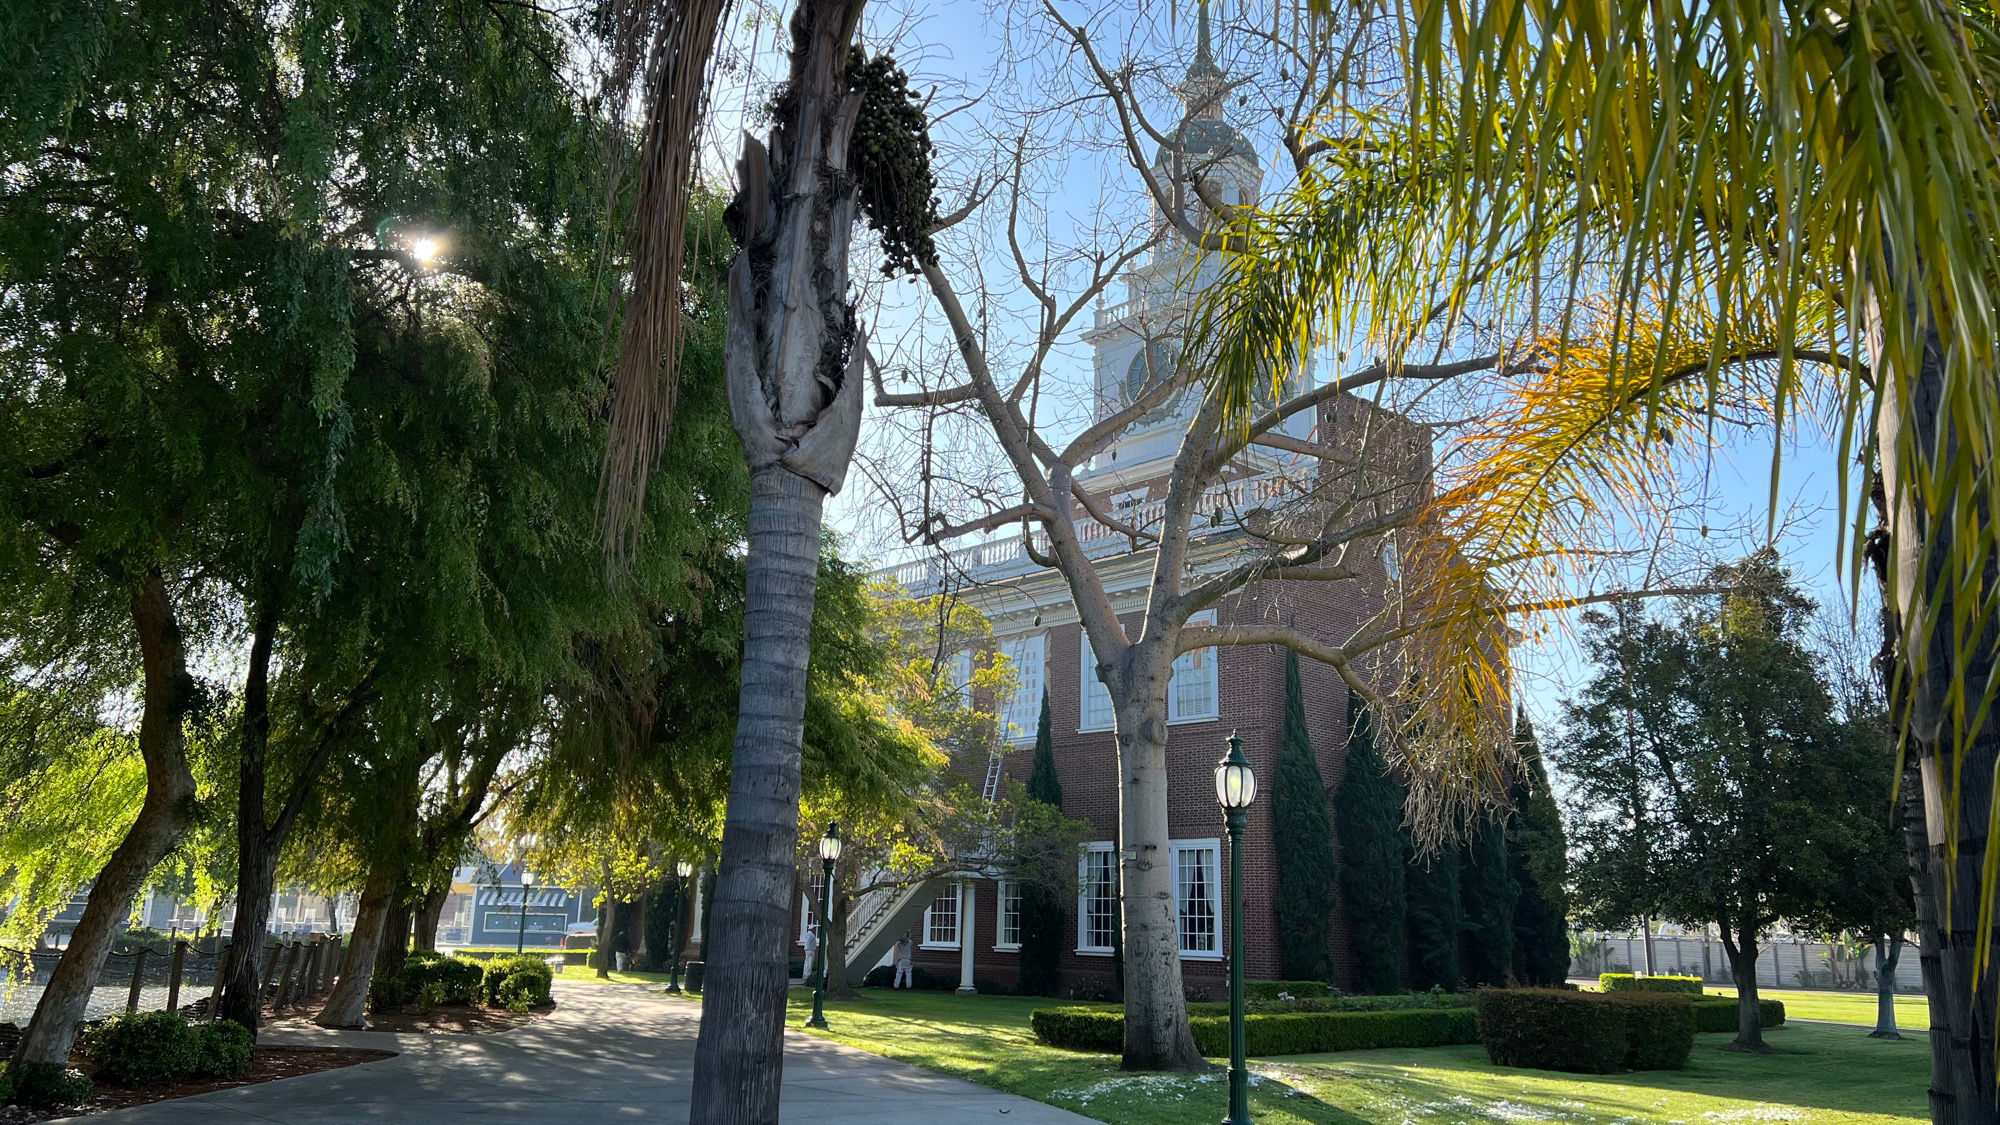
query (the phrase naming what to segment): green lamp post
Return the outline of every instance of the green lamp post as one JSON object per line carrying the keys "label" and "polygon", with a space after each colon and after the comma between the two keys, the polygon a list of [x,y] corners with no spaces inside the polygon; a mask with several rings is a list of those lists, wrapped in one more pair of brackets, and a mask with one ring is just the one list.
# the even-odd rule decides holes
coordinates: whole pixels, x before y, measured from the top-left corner
{"label": "green lamp post", "polygon": [[523,954],[524,950],[526,917],[528,910],[530,893],[535,881],[535,876],[524,868],[521,874],[522,892],[522,899],[517,936],[517,955]]}
{"label": "green lamp post", "polygon": [[1248,1074],[1245,1059],[1245,1005],[1242,872],[1239,838],[1247,822],[1247,812],[1256,795],[1256,779],[1242,748],[1240,739],[1233,731],[1228,740],[1229,750],[1214,769],[1217,800],[1225,812],[1230,845],[1229,979],[1230,999],[1230,1033],[1229,1110],[1223,1125],[1250,1125],[1251,1119],[1248,1109]]}
{"label": "green lamp post", "polygon": [[674,909],[670,918],[668,943],[671,963],[670,984],[666,991],[675,994],[682,993],[680,980],[682,949],[681,918],[685,904],[686,881],[693,871],[692,863],[682,859],[675,866],[676,880],[674,891]]}
{"label": "green lamp post", "polygon": [[816,982],[813,1011],[805,1026],[825,1030],[829,1026],[824,1016],[823,1005],[827,981],[828,944],[831,935],[830,918],[833,892],[835,863],[840,854],[842,845],[837,822],[831,822],[819,842],[819,852],[823,865],[823,891],[820,915],[820,933],[817,948]]}

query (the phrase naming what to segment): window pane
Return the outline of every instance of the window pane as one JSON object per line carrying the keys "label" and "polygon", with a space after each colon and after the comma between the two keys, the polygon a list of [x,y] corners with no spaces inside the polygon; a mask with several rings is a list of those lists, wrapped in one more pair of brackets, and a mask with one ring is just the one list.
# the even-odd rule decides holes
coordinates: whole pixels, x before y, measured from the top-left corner
{"label": "window pane", "polygon": [[959,885],[952,884],[935,898],[928,912],[926,942],[933,944],[956,944],[959,939]]}
{"label": "window pane", "polygon": [[1017,686],[1014,694],[1001,711],[1004,737],[1014,741],[1026,741],[1035,738],[1043,692],[1043,635],[1038,634],[1008,641],[1001,648],[1011,663]]}
{"label": "window pane", "polygon": [[1096,675],[1094,651],[1087,635],[1082,635],[1080,648],[1081,708],[1079,727],[1086,730],[1111,727],[1115,721],[1108,689]]}
{"label": "window pane", "polygon": [[999,912],[998,945],[1018,945],[1020,938],[1020,894],[1018,884],[1010,880],[999,883]]}
{"label": "window pane", "polygon": [[1205,847],[1188,847],[1176,849],[1176,891],[1181,952],[1190,953],[1213,953],[1219,950],[1215,860],[1215,850]]}
{"label": "window pane", "polygon": [[1090,850],[1087,854],[1084,884],[1084,906],[1081,919],[1081,946],[1086,949],[1109,950],[1113,945],[1118,923],[1113,852],[1108,848]]}

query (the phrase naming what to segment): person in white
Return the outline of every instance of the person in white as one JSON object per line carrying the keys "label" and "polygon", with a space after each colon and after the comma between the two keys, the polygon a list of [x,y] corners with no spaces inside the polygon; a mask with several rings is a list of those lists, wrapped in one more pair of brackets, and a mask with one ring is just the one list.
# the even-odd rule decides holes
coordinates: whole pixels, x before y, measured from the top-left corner
{"label": "person in white", "polygon": [[907,932],[893,947],[895,970],[891,988],[913,988],[912,975],[912,960],[914,944]]}
{"label": "person in white", "polygon": [[817,970],[817,953],[819,942],[816,925],[809,925],[803,935],[801,943],[805,951],[803,977],[808,980],[812,979]]}

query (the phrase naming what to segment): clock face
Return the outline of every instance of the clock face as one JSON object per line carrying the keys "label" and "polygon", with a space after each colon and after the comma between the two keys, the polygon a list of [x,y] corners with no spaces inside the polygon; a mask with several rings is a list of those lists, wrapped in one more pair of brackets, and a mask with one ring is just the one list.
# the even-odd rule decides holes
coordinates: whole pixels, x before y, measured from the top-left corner
{"label": "clock face", "polygon": [[[1171,340],[1156,340],[1133,357],[1126,373],[1124,391],[1124,402],[1129,404],[1137,400],[1150,385],[1170,378],[1175,374],[1179,357],[1179,347]],[[1163,403],[1161,407],[1148,414],[1149,419],[1162,411],[1171,403]]]}

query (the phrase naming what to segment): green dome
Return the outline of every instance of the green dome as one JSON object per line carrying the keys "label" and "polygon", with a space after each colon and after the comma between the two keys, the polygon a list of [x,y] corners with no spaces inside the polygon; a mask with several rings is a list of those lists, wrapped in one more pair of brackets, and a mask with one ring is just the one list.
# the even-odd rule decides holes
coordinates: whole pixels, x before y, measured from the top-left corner
{"label": "green dome", "polygon": [[[1242,157],[1254,164],[1258,161],[1258,154],[1245,135],[1223,119],[1194,117],[1184,121],[1178,132],[1178,138],[1190,158]],[[1171,152],[1168,146],[1162,145],[1156,157],[1156,164],[1166,164]]]}

